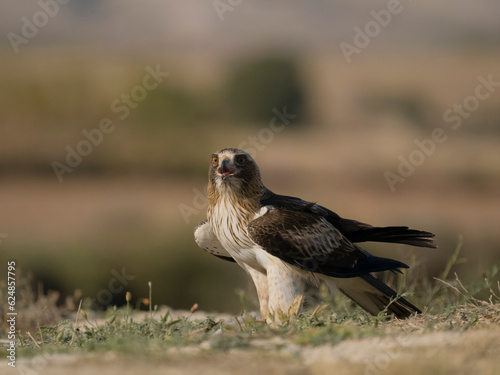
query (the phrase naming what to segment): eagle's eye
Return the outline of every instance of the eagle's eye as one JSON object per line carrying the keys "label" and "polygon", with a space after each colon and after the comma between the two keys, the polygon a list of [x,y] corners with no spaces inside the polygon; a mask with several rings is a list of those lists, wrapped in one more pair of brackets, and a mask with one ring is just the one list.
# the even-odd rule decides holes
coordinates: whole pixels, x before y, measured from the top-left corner
{"label": "eagle's eye", "polygon": [[213,165],[217,165],[218,164],[218,160],[219,160],[217,156],[214,156],[212,159],[212,163]]}
{"label": "eagle's eye", "polygon": [[246,158],[245,156],[241,155],[239,156],[238,156],[236,160],[238,164],[242,165],[243,164],[245,163],[247,159]]}

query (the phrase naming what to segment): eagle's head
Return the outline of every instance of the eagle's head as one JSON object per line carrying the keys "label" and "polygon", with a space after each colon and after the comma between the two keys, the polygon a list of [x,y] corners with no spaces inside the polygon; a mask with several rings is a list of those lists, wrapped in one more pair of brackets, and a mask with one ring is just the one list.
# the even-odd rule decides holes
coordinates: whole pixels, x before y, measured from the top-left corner
{"label": "eagle's head", "polygon": [[224,148],[211,155],[209,170],[209,190],[217,191],[221,194],[229,192],[249,197],[256,194],[262,194],[263,188],[259,169],[256,163],[250,155],[243,150],[232,148]]}

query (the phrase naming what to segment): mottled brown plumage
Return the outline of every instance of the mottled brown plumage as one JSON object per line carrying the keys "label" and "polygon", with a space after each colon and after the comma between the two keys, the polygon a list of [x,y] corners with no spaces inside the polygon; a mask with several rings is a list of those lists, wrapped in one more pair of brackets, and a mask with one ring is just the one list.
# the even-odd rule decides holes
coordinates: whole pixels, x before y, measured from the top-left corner
{"label": "mottled brown plumage", "polygon": [[216,256],[228,260],[234,260],[250,274],[256,286],[263,320],[274,321],[284,314],[295,312],[294,301],[301,301],[303,294],[303,283],[309,283],[317,286],[324,281],[332,291],[337,288],[372,314],[376,314],[386,308],[398,317],[406,317],[419,310],[370,273],[387,270],[396,271],[407,266],[399,261],[374,256],[357,246],[355,242],[375,241],[400,243],[426,247],[436,247],[433,234],[404,227],[389,227],[379,228],[353,220],[344,219],[322,206],[297,198],[278,195],[267,189],[262,182],[259,168],[250,155],[239,149],[223,149],[212,155],[209,172],[207,220],[195,228],[195,239],[199,246]]}

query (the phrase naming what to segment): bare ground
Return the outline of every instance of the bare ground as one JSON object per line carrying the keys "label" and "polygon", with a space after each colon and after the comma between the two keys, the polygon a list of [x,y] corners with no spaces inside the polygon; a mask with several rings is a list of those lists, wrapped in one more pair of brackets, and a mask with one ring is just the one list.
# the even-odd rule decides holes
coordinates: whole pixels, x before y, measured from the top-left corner
{"label": "bare ground", "polygon": [[228,352],[210,352],[201,347],[186,347],[182,349],[166,351],[164,359],[148,360],[110,353],[99,355],[58,354],[19,360],[16,370],[2,365],[4,375],[18,374],[18,370],[33,370],[41,374],[64,374],[83,375],[99,373],[108,375],[145,373],[152,374],[285,374],[399,374],[439,374],[443,373],[466,374],[495,374],[500,365],[500,328],[481,329],[458,332],[439,332],[370,338],[358,340],[346,340],[335,346],[302,347],[281,339],[255,340],[249,349],[233,349]]}

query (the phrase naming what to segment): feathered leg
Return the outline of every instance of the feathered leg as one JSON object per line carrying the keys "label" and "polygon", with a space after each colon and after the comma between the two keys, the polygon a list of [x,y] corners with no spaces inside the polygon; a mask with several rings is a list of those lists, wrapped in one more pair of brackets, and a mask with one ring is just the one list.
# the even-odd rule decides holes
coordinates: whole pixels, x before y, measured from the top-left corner
{"label": "feathered leg", "polygon": [[267,323],[280,323],[283,317],[289,317],[298,314],[302,305],[303,298],[303,283],[300,277],[293,272],[290,272],[290,267],[282,263],[277,262],[267,268],[267,279],[269,291],[269,315],[267,318]]}
{"label": "feathered leg", "polygon": [[266,274],[265,274],[247,266],[247,271],[248,271],[255,285],[258,297],[260,308],[261,320],[265,322],[269,314],[269,310],[268,306],[269,300],[269,294],[268,283]]}

